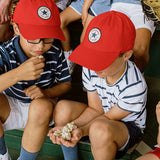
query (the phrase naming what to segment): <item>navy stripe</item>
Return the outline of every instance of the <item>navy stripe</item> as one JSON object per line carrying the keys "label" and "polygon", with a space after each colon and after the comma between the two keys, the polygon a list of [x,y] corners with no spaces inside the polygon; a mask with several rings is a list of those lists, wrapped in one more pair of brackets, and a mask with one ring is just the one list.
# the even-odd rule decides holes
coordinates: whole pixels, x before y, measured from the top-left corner
{"label": "navy stripe", "polygon": [[131,98],[140,96],[144,94],[145,92],[146,94],[146,88],[144,91],[140,93],[135,95],[127,96],[123,97],[124,99],[127,98]]}
{"label": "navy stripe", "polygon": [[87,80],[90,80],[90,77],[87,76],[83,70],[83,77],[84,75],[86,79],[87,77]]}
{"label": "navy stripe", "polygon": [[135,83],[130,84],[132,85],[127,85],[127,87],[126,87],[121,90],[119,85],[116,86],[118,87],[120,94],[119,92],[119,96],[121,94],[127,89],[134,86],[138,86],[136,85],[143,82],[141,81],[139,81]]}
{"label": "navy stripe", "polygon": [[100,86],[96,84],[95,83],[95,87],[99,88],[103,90],[106,90],[106,88],[102,86]]}
{"label": "navy stripe", "polygon": [[143,102],[132,103],[128,102],[124,102],[124,103],[132,105],[141,104],[142,106]]}
{"label": "navy stripe", "polygon": [[[128,109],[125,109],[121,107],[117,104],[118,107],[123,110],[134,113],[139,114],[141,112],[132,111]],[[134,116],[134,115],[133,114],[133,116]]]}
{"label": "navy stripe", "polygon": [[137,81],[139,81],[138,72],[137,74],[137,70],[134,65],[134,68],[136,76]]}

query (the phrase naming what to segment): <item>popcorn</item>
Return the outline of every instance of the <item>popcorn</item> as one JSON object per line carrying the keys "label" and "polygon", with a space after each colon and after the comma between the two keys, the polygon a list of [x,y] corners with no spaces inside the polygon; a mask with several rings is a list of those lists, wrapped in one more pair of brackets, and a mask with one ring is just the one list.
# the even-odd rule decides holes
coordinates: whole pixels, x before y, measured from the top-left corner
{"label": "popcorn", "polygon": [[42,54],[41,56],[40,54],[39,59],[43,58]]}
{"label": "popcorn", "polygon": [[70,122],[72,123],[67,123],[67,125],[63,127],[63,129],[62,130],[58,130],[53,133],[55,136],[61,137],[66,140],[70,140],[71,138],[71,132],[78,127],[73,123],[75,122]]}

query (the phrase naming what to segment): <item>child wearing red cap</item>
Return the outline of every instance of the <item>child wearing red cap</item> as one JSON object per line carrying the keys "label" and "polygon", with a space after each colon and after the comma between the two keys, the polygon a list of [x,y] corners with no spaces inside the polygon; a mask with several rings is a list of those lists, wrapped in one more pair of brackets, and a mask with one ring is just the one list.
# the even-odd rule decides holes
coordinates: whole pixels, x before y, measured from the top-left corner
{"label": "child wearing red cap", "polygon": [[72,22],[82,19],[83,29],[82,33],[81,34],[81,42],[83,38],[87,27],[90,21],[96,16],[100,14],[110,10],[110,0],[74,0],[64,11],[60,13],[61,23],[61,27],[65,36],[66,40],[67,41],[61,41],[62,46],[64,50],[64,54],[67,60],[67,63],[71,72],[73,72],[74,66],[76,66],[72,62],[68,60],[69,55],[72,53],[72,50],[70,42],[70,35],[67,26]]}
{"label": "child wearing red cap", "polygon": [[[147,96],[147,85],[140,71],[133,62],[129,61],[129,59],[132,55],[136,34],[135,28],[132,22],[125,14],[114,11],[109,11],[96,16],[90,23],[87,28],[83,42],[73,51],[69,58],[73,62],[83,66],[83,71],[82,76],[83,84],[87,91],[88,100],[88,104],[84,104],[79,102],[64,100],[58,102],[55,109],[55,121],[56,127],[50,130],[49,135],[53,143],[66,145],[64,146],[63,151],[69,150],[69,148],[75,146],[83,136],[88,136],[91,144],[91,149],[95,160],[112,160],[121,156],[131,147],[140,140],[145,127],[146,115],[146,108],[145,108]],[[62,128],[67,122],[73,122],[78,128],[71,131],[71,140],[69,141],[65,140],[61,137],[54,135],[55,130]],[[69,160],[72,155],[66,155],[65,160]]]}
{"label": "child wearing red cap", "polygon": [[[136,159],[137,160],[159,160],[160,158],[160,146],[159,148],[160,144],[160,127],[158,128],[158,132],[157,143],[159,144],[155,145],[155,149],[153,150],[152,150],[144,155]],[[156,106],[156,115],[159,127],[160,125],[160,100]]]}
{"label": "child wearing red cap", "polygon": [[[10,40],[13,36],[13,32],[12,27],[13,19],[12,21],[14,11],[16,6],[19,1],[20,0],[1,0],[0,3],[1,8],[0,13],[0,42],[4,42]],[[69,3],[69,0],[52,0],[57,3],[56,4],[60,11],[64,10],[67,6],[67,3]]]}
{"label": "child wearing red cap", "polygon": [[66,61],[61,48],[58,46],[54,45],[54,39],[64,40],[65,39],[62,31],[60,27],[60,22],[59,11],[54,1],[52,0],[20,0],[16,7],[13,18],[13,28],[16,35],[13,39],[0,45],[0,96],[0,159],[5,160],[11,160],[5,145],[4,136],[4,131],[7,130],[21,128],[25,128],[23,133],[22,144],[19,160],[34,160],[37,156],[40,149],[44,141],[48,131],[49,122],[52,120],[53,110],[58,97],[70,90],[71,86],[71,77],[69,73]]}

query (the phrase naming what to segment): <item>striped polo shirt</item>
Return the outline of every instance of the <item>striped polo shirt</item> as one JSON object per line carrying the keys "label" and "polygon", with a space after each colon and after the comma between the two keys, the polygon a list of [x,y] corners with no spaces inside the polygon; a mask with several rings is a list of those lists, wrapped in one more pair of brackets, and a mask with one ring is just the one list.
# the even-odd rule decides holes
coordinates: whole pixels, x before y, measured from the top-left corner
{"label": "striped polo shirt", "polygon": [[[29,86],[35,85],[42,89],[45,89],[53,87],[57,82],[61,83],[71,81],[71,77],[69,73],[67,64],[62,51],[58,46],[52,45],[52,47],[47,52],[43,53],[43,57],[45,58],[45,65],[44,70],[41,74],[41,76],[39,79],[27,81],[20,81],[14,85],[3,91],[3,93],[20,100],[21,101],[25,103],[30,103],[31,99],[24,94],[23,91],[26,88],[31,87]],[[0,74],[6,73],[7,72],[19,66],[29,58],[24,54],[19,44],[19,36],[15,36],[11,41],[6,42],[1,45],[0,46]]]}
{"label": "striped polo shirt", "polygon": [[147,86],[145,81],[142,75],[139,70],[133,62],[129,61],[128,60],[125,71],[121,77],[117,80],[115,84],[111,85],[107,84],[105,78],[99,78],[95,72],[86,68],[83,68],[82,76],[83,82],[84,87],[90,92],[94,91],[98,91],[97,92],[102,102],[102,106],[104,110],[104,114],[105,113],[111,109],[116,103],[120,109],[125,110],[130,112],[132,113],[121,120],[123,121],[134,121],[137,126],[142,129],[146,128],[145,127],[146,113],[146,108],[145,108],[147,97]]}

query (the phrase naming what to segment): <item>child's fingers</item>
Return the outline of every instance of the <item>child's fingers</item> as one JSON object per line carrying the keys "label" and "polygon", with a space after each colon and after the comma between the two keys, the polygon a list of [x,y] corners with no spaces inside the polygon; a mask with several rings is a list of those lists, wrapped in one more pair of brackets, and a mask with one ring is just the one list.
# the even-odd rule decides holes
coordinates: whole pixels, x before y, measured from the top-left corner
{"label": "child's fingers", "polygon": [[156,108],[160,108],[160,100],[156,106]]}

